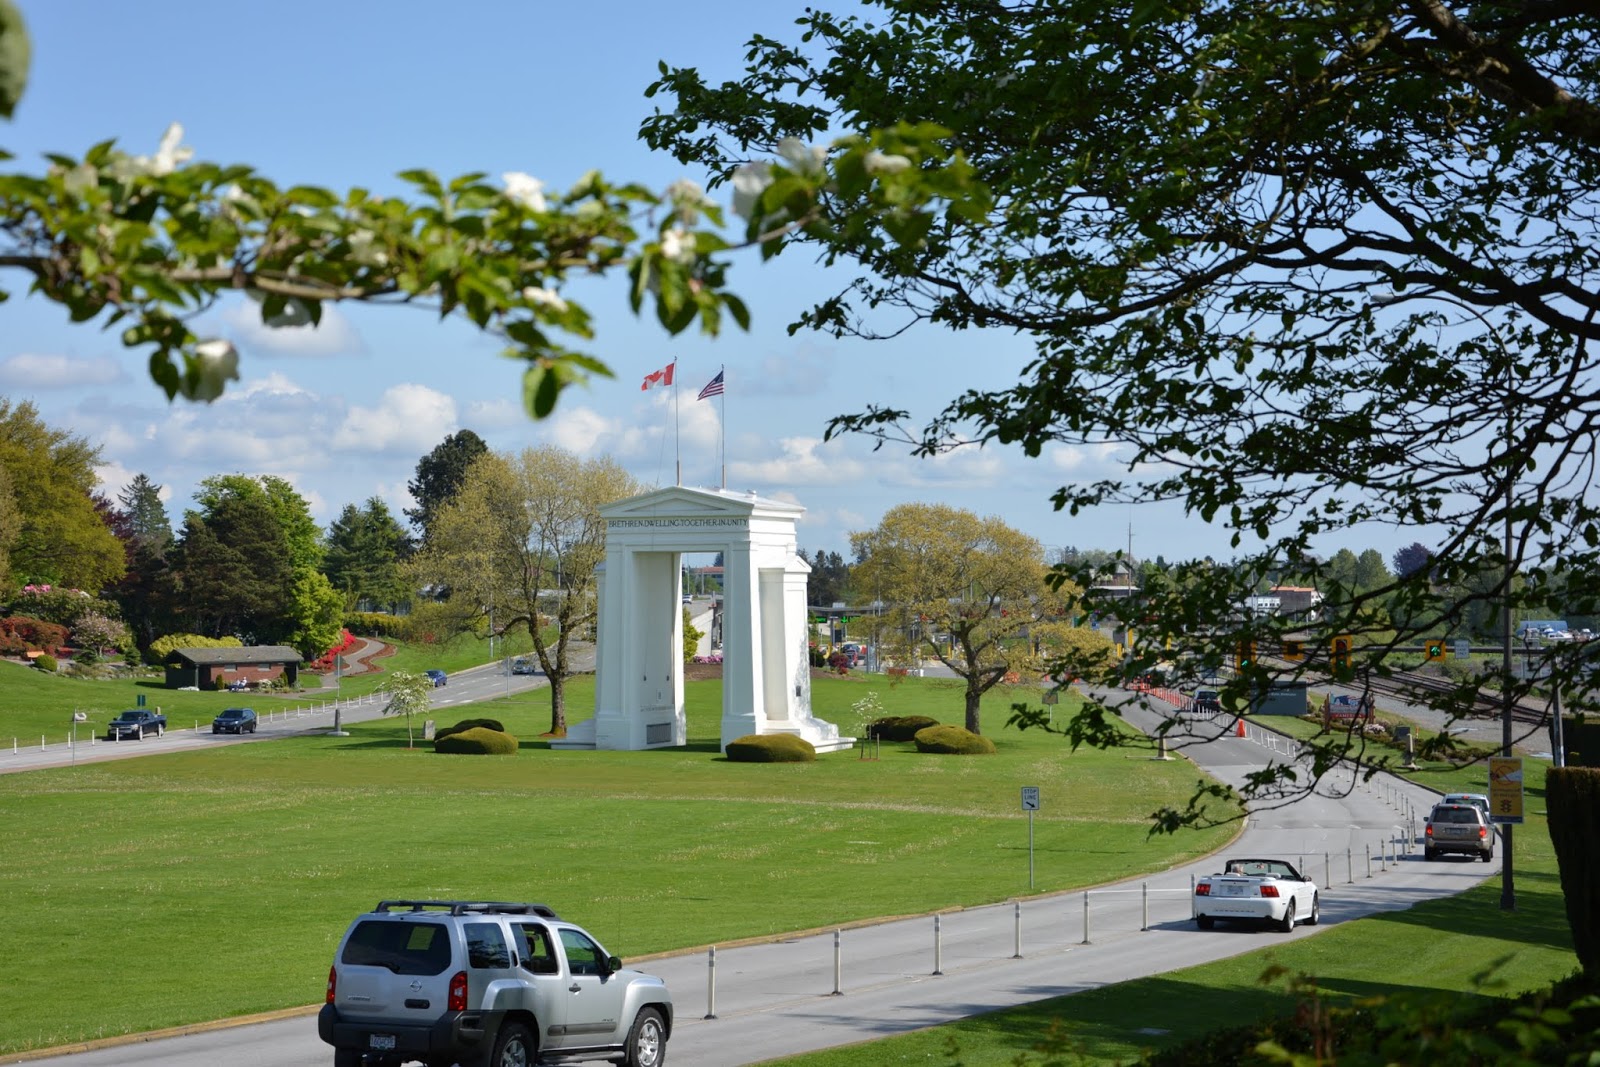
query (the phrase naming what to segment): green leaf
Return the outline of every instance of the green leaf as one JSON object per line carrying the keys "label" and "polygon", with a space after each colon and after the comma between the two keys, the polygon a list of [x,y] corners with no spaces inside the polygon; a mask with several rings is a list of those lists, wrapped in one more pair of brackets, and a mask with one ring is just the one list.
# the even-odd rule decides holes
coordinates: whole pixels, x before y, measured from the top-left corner
{"label": "green leaf", "polygon": [[722,300],[730,315],[740,328],[748,332],[750,328],[750,315],[747,307],[741,299],[732,294],[724,294]]}
{"label": "green leaf", "polygon": [[12,0],[0,0],[0,116],[9,119],[22,96],[26,85],[31,60],[29,39],[21,15]]}

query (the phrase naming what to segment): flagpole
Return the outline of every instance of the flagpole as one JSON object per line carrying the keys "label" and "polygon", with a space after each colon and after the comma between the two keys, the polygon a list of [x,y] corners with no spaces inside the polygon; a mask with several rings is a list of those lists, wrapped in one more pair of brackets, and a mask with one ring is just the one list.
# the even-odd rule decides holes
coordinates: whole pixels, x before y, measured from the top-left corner
{"label": "flagpole", "polygon": [[[721,406],[719,456],[721,467],[721,489],[726,490],[726,469],[725,448],[726,426],[726,401],[725,378],[724,379],[724,388],[721,394]],[[725,364],[719,367],[719,377],[725,377]]]}
{"label": "flagpole", "polygon": [[679,435],[679,388],[674,374],[673,386],[674,432],[676,479],[676,485],[681,487],[682,483],[681,470],[681,456]]}

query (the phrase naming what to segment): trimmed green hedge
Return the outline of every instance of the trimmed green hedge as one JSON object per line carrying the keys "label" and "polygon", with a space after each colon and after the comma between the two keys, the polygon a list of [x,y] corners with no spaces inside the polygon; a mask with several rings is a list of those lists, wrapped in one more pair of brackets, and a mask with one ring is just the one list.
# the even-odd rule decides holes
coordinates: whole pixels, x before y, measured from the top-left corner
{"label": "trimmed green hedge", "polygon": [[758,735],[746,735],[728,743],[726,750],[727,758],[733,762],[775,763],[780,762],[813,762],[816,758],[815,748],[810,742],[790,734],[775,733]]}
{"label": "trimmed green hedge", "polygon": [[508,733],[505,726],[499,721],[491,718],[473,718],[459,721],[452,726],[437,730],[435,734],[435,741],[451,735],[460,733],[477,728],[480,728],[500,733]]}
{"label": "trimmed green hedge", "polygon": [[912,741],[918,732],[926,728],[939,725],[938,720],[926,716],[914,715],[912,716],[890,716],[877,719],[868,724],[866,732],[868,739],[899,742]]}
{"label": "trimmed green hedge", "polygon": [[344,627],[353,633],[368,637],[401,638],[406,636],[409,617],[380,612],[352,612],[346,614],[343,623]]}
{"label": "trimmed green hedge", "polygon": [[913,738],[918,752],[953,754],[992,754],[996,752],[995,744],[989,739],[971,732],[962,727],[951,725],[936,725],[918,731]]}
{"label": "trimmed green hedge", "polygon": [[435,737],[435,752],[450,754],[480,754],[511,755],[518,751],[519,741],[510,734],[481,727],[476,727],[464,731]]}
{"label": "trimmed green hedge", "polygon": [[1592,767],[1550,768],[1546,776],[1547,825],[1556,856],[1561,884],[1576,954],[1590,978],[1600,978],[1600,769]]}

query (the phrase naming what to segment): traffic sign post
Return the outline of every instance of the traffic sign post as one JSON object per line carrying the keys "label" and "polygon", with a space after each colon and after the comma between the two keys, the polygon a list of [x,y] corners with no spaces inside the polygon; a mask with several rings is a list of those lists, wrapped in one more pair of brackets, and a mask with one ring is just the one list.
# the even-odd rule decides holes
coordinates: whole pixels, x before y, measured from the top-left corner
{"label": "traffic sign post", "polygon": [[1040,791],[1038,786],[1023,786],[1021,790],[1021,807],[1028,815],[1029,889],[1033,890],[1035,882],[1034,851],[1034,812],[1040,809]]}

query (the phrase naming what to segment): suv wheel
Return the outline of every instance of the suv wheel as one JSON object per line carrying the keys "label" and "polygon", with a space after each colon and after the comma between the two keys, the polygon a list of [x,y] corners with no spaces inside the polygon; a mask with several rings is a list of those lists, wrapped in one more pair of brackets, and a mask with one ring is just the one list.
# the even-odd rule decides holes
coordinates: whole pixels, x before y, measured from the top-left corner
{"label": "suv wheel", "polygon": [[490,1062],[490,1067],[532,1067],[536,1062],[535,1050],[530,1032],[526,1027],[519,1023],[509,1023],[501,1028]]}
{"label": "suv wheel", "polygon": [[665,1062],[666,1040],[663,1018],[657,1009],[646,1007],[638,1013],[628,1036],[626,1046],[626,1067],[658,1067]]}

